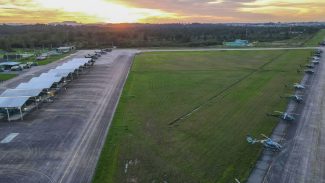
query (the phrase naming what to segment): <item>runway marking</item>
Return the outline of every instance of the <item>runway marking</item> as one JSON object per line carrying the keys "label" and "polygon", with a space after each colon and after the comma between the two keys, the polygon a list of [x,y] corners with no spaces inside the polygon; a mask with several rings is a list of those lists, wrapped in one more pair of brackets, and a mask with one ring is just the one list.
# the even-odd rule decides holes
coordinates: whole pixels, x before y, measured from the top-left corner
{"label": "runway marking", "polygon": [[5,137],[0,143],[2,144],[9,143],[17,136],[20,134],[18,133],[11,133]]}

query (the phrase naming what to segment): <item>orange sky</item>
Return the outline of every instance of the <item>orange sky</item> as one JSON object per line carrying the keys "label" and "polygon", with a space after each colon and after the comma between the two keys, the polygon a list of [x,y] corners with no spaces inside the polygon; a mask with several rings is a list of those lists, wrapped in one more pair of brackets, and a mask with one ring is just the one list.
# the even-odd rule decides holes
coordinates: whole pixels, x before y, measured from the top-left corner
{"label": "orange sky", "polygon": [[162,0],[158,1],[152,0],[0,0],[0,22],[5,23],[42,23],[66,21],[76,21],[84,23],[104,22],[111,23],[131,23],[135,22],[146,23],[184,23],[197,22],[208,23],[231,22],[249,22],[304,21],[325,21],[325,0]]}

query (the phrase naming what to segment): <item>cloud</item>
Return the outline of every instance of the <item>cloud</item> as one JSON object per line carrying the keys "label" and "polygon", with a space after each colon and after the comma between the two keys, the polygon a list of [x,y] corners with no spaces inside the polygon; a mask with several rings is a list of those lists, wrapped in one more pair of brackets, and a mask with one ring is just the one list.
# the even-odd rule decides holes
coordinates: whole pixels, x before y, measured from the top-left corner
{"label": "cloud", "polygon": [[278,21],[284,20],[291,21],[323,21],[325,15],[324,11],[325,7],[325,2],[321,2],[318,0],[285,0],[287,1],[279,0],[254,0],[256,1],[242,3],[243,7],[239,8],[239,11],[247,13],[265,15],[271,15]]}
{"label": "cloud", "polygon": [[0,22],[17,21],[40,22],[66,20],[74,20],[85,23],[93,22],[97,21],[102,22],[139,22],[162,23],[181,22],[185,23],[192,22],[219,23],[217,22],[248,22],[283,21],[325,21],[325,3],[320,0],[199,0],[162,0],[160,1],[146,0],[54,0],[0,0]]}
{"label": "cloud", "polygon": [[219,4],[224,2],[224,0],[214,0],[216,1],[212,1],[206,2],[209,4]]}

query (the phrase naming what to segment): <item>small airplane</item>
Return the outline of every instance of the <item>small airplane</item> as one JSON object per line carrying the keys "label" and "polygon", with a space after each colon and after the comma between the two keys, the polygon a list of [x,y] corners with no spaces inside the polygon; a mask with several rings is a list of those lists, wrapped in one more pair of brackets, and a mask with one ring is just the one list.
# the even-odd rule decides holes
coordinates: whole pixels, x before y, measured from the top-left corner
{"label": "small airplane", "polygon": [[286,112],[274,111],[274,113],[269,113],[266,115],[276,117],[286,121],[293,121],[295,120],[295,116],[294,118],[293,114],[290,114]]}
{"label": "small airplane", "polygon": [[266,138],[265,139],[259,140],[255,138],[250,135],[247,135],[246,139],[249,144],[261,143],[264,147],[270,150],[275,151],[280,151],[282,148],[282,146],[278,143],[274,141],[270,138],[263,134],[261,134],[261,135]]}
{"label": "small airplane", "polygon": [[298,83],[294,83],[293,88],[294,86],[294,88],[299,90],[300,89],[305,89],[306,87],[306,86]]}
{"label": "small airplane", "polygon": [[280,97],[283,98],[288,98],[293,100],[297,102],[298,103],[304,102],[303,101],[303,100],[302,96],[296,95],[287,95],[289,96]]}

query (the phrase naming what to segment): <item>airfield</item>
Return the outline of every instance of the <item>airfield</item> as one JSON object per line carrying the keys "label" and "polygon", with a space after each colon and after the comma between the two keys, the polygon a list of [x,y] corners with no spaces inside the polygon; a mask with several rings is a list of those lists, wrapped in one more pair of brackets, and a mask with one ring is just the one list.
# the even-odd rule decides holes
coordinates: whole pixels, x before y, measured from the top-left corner
{"label": "airfield", "polygon": [[286,132],[282,140],[285,146],[284,151],[276,155],[272,161],[271,165],[268,170],[264,179],[264,182],[294,183],[299,182],[325,182],[325,137],[324,133],[325,129],[325,107],[324,103],[325,97],[325,57],[324,48],[320,63],[315,74],[304,78],[305,82],[308,87],[304,92],[306,96],[304,104],[296,106],[295,110],[299,113],[299,117],[294,123],[287,127]]}
{"label": "airfield", "polygon": [[[0,129],[1,139],[5,139],[9,135],[13,133],[19,133],[16,137],[9,142],[0,144],[0,182],[20,182],[31,183],[40,182],[44,183],[51,182],[91,182],[100,150],[105,138],[110,120],[113,114],[126,78],[130,68],[134,54],[132,51],[117,51],[108,55],[102,56],[90,70],[80,75],[76,80],[69,84],[67,90],[60,93],[56,98],[53,103],[42,104],[39,110],[33,112],[22,121],[2,123]],[[79,58],[94,51],[80,51],[70,57],[45,66],[36,67],[7,82],[3,83],[2,88],[13,87],[21,82],[26,81],[32,77],[50,69],[74,57]]]}
{"label": "airfield", "polygon": [[[271,134],[273,129],[278,123],[278,119],[267,117],[265,113],[277,109],[285,109],[288,101],[278,98],[280,94],[294,92],[292,88],[284,86],[303,79],[303,73],[299,74],[296,70],[299,65],[305,63],[314,47],[299,48],[216,49],[158,49],[138,50],[118,49],[98,59],[95,65],[88,71],[82,74],[57,96],[53,103],[42,104],[39,109],[26,116],[24,120],[0,124],[0,140],[17,133],[8,143],[0,143],[0,182],[22,182],[31,183],[38,182],[71,183],[88,182],[98,182],[145,182],[152,181],[183,182],[212,181],[229,182],[237,178],[248,177],[263,147],[247,145],[245,141],[247,133],[257,134],[262,133]],[[278,154],[272,154],[267,162],[270,168],[263,169],[266,176],[262,177],[264,182],[321,182],[324,178],[325,146],[321,132],[325,127],[322,123],[324,106],[322,102],[325,86],[325,64],[321,63],[314,76],[308,79],[304,104],[294,109],[300,116],[290,125],[280,122],[287,135],[279,134],[286,149]],[[33,68],[8,81],[4,82],[0,87],[1,92],[55,67],[72,58],[82,57],[94,50],[83,50],[56,62],[46,65]],[[101,157],[99,157],[107,135],[108,139]],[[185,60],[180,58],[187,54]],[[184,62],[193,59],[198,61]],[[239,158],[248,155],[247,159]],[[127,77],[128,81],[123,90]],[[248,89],[254,92],[249,94]]]}
{"label": "airfield", "polygon": [[259,156],[259,152],[263,150],[262,146],[250,146],[245,141],[246,135],[250,133],[256,135],[263,133],[270,135],[273,129],[280,121],[276,118],[269,117],[265,114],[274,110],[285,110],[288,103],[288,99],[281,99],[280,96],[294,92],[293,83],[302,80],[304,72],[297,72],[301,65],[307,63],[314,48],[296,49],[268,49],[228,50],[199,50],[195,52],[191,49],[175,52],[151,50],[136,57],[132,70],[122,96],[120,105],[109,133],[108,141],[104,148],[102,157],[99,162],[95,182],[195,182],[230,182],[237,178],[244,183]]}

